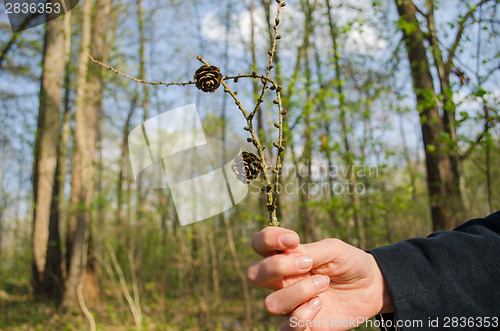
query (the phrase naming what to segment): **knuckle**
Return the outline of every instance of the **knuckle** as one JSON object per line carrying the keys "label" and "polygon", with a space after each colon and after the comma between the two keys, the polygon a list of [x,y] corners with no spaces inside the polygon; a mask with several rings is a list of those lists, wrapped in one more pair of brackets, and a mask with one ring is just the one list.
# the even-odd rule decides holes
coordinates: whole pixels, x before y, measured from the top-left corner
{"label": "knuckle", "polygon": [[268,295],[270,296],[267,296],[264,302],[265,307],[268,312],[273,315],[281,315],[277,302],[274,299],[272,295]]}
{"label": "knuckle", "polygon": [[282,256],[276,255],[274,259],[271,260],[270,267],[271,265],[274,269],[274,273],[277,275],[281,276],[285,276],[287,275],[286,270],[287,270],[286,265],[286,260],[280,257]]}
{"label": "knuckle", "polygon": [[252,237],[251,242],[251,247],[255,249],[256,248],[256,244],[259,236],[261,236],[261,232],[259,232],[255,233]]}
{"label": "knuckle", "polygon": [[303,309],[296,309],[291,315],[291,317],[295,317],[297,319],[295,320],[300,320],[304,321],[309,319],[310,317],[307,311]]}
{"label": "knuckle", "polygon": [[309,279],[308,281],[303,281],[298,283],[298,292],[308,296],[316,292],[316,287],[313,279]]}
{"label": "knuckle", "polygon": [[279,277],[281,278],[289,276],[293,274],[297,268],[294,261],[293,262],[294,256],[292,255],[288,255],[278,254],[269,258],[269,260],[266,266],[266,272],[267,272],[275,277]]}
{"label": "knuckle", "polygon": [[271,233],[264,233],[263,236],[263,242],[266,248],[267,247],[272,247],[274,246],[273,237],[269,234]]}
{"label": "knuckle", "polygon": [[320,241],[326,245],[331,246],[338,246],[342,245],[343,241],[337,238],[327,238]]}
{"label": "knuckle", "polygon": [[253,283],[255,283],[257,275],[257,271],[255,266],[253,264],[249,266],[247,270],[247,278]]}

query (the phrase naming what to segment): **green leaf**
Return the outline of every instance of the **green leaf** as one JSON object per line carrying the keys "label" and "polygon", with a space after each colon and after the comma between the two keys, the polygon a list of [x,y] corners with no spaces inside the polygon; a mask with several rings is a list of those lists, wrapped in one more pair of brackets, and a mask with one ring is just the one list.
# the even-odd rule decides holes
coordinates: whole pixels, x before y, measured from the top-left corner
{"label": "green leaf", "polygon": [[474,91],[474,93],[473,94],[478,97],[482,97],[486,94],[488,93],[480,86]]}

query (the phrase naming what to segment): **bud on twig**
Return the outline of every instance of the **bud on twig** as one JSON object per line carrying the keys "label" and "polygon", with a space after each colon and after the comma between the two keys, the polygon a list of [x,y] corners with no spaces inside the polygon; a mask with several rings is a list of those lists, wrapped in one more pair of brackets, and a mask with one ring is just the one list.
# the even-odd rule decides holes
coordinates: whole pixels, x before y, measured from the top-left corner
{"label": "bud on twig", "polygon": [[261,190],[267,193],[268,192],[272,189],[272,187],[269,183],[268,185],[262,187]]}

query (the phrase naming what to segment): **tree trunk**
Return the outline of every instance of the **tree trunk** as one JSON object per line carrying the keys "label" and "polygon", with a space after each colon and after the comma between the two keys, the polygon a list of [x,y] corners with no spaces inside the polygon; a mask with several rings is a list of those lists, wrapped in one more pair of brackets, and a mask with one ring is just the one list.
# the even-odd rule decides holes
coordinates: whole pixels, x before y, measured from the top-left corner
{"label": "tree trunk", "polygon": [[[444,119],[440,114],[440,109],[433,82],[429,61],[424,43],[424,35],[418,23],[416,15],[417,9],[411,0],[396,0],[397,9],[402,21],[401,25],[409,59],[414,89],[417,100],[417,107],[420,115],[424,147],[425,147],[427,179],[433,226],[434,230],[450,229],[461,223],[462,207],[462,200],[460,190],[459,174],[456,165],[454,147],[450,148],[449,143],[441,138],[444,132],[453,138],[449,119]],[[449,111],[445,111],[444,116],[449,116]]]}
{"label": "tree trunk", "polygon": [[3,187],[4,175],[5,155],[6,141],[5,134],[4,132],[2,139],[2,147],[0,153],[0,259],[1,261],[2,253],[3,243],[4,223],[4,205],[2,202],[4,199]]}
{"label": "tree trunk", "polygon": [[340,63],[340,57],[338,49],[338,30],[334,22],[331,14],[332,10],[329,0],[326,0],[329,26],[329,31],[333,47],[333,56],[336,79],[336,87],[340,113],[339,115],[342,128],[342,136],[344,147],[344,153],[343,157],[347,171],[347,177],[349,192],[348,192],[350,203],[347,230],[348,235],[351,232],[349,228],[354,228],[356,242],[352,242],[361,248],[365,248],[365,240],[363,222],[360,213],[360,201],[359,196],[355,190],[357,180],[354,168],[354,150],[349,140],[349,133],[350,129],[347,123],[346,105],[345,96],[342,86],[342,79]]}
{"label": "tree trunk", "polygon": [[[92,0],[85,0],[83,4],[83,21],[81,43],[81,53],[79,58],[75,120],[75,135],[71,189],[71,204],[72,212],[68,219],[67,240],[67,278],[65,284],[65,291],[63,299],[63,305],[68,307],[75,306],[77,295],[76,291],[82,272],[86,266],[82,266],[82,254],[89,227],[85,213],[85,198],[89,195],[87,192],[89,188],[84,178],[89,176],[89,169],[85,167],[90,157],[90,152],[87,145],[86,136],[86,124],[87,120],[84,113],[84,109],[88,94],[87,79],[89,58],[88,58],[91,39],[91,18]],[[90,117],[87,121],[91,121]]]}
{"label": "tree trunk", "polygon": [[[115,225],[115,229],[117,233],[126,234],[125,227],[123,226],[127,225],[126,229],[128,229],[128,217],[125,218],[123,214],[123,206],[125,201],[124,192],[124,182],[126,174],[126,169],[125,169],[127,161],[128,145],[128,135],[130,131],[130,122],[137,106],[137,94],[134,94],[133,98],[132,98],[127,118],[122,131],[122,140],[120,148],[119,170],[117,182],[117,208]],[[125,241],[126,239],[124,236],[123,238]],[[127,199],[128,202],[131,199]]]}
{"label": "tree trunk", "polygon": [[[230,250],[231,255],[234,269],[240,279],[243,293],[244,303],[244,310],[246,326],[245,329],[247,330],[251,330],[253,325],[252,314],[252,303],[251,294],[249,289],[248,280],[245,274],[241,271],[240,260],[236,247],[232,230],[229,220],[226,213],[222,213],[222,217],[224,224],[226,228],[226,233],[228,241],[228,245]],[[235,218],[238,219],[238,217]]]}
{"label": "tree trunk", "polygon": [[61,280],[62,276],[61,269],[60,242],[57,219],[51,219],[51,204],[57,161],[57,150],[59,138],[59,131],[62,95],[62,85],[64,70],[64,61],[60,61],[64,56],[64,18],[61,16],[48,22],[46,28],[43,67],[39,100],[39,108],[38,127],[35,144],[33,176],[34,208],[33,239],[33,251],[32,278],[33,294],[38,298],[46,297],[58,300],[62,292]]}
{"label": "tree trunk", "polygon": [[[57,192],[58,205],[56,210],[54,211],[55,215],[58,219],[67,219],[67,203],[64,209],[61,204],[64,199],[64,189],[66,181],[67,169],[66,163],[67,159],[68,146],[71,136],[71,129],[70,124],[71,114],[70,105],[71,83],[71,57],[72,35],[72,12],[67,12],[64,16],[64,32],[65,36],[64,55],[65,72],[64,83],[64,106],[61,133],[58,157],[58,161],[56,177],[59,192]],[[67,260],[62,264],[63,272],[63,277],[66,278],[69,260]]]}
{"label": "tree trunk", "polygon": [[[311,71],[310,66],[308,44],[305,48],[305,66],[306,88],[306,102],[303,116],[305,124],[304,128],[303,137],[304,150],[301,157],[304,164],[306,165],[307,171],[305,175],[299,174],[299,198],[300,202],[299,211],[299,217],[303,227],[302,231],[305,242],[310,242],[314,241],[313,224],[313,219],[311,216],[309,205],[312,165],[312,152],[313,146],[312,135],[313,131],[312,124],[312,115],[313,101],[311,95]],[[306,21],[312,34],[313,32],[312,9],[307,0],[306,2]]]}
{"label": "tree trunk", "polygon": [[[94,155],[95,151],[98,110],[101,103],[102,92],[102,67],[94,65],[89,68],[89,51],[97,60],[102,60],[106,45],[106,38],[112,6],[112,0],[97,0],[95,6],[95,14],[93,20],[91,18],[92,0],[85,0],[83,7],[83,22],[81,46],[81,52],[79,62],[75,119],[75,148],[73,158],[71,201],[73,206],[76,210],[72,215],[68,230],[68,240],[70,261],[63,302],[64,306],[73,306],[76,302],[77,295],[76,290],[79,282],[87,281],[84,288],[87,295],[92,299],[97,293],[92,270],[93,260],[91,255],[90,232],[91,206],[94,188]],[[89,256],[85,256],[89,247]],[[93,22],[93,31],[90,27]]]}

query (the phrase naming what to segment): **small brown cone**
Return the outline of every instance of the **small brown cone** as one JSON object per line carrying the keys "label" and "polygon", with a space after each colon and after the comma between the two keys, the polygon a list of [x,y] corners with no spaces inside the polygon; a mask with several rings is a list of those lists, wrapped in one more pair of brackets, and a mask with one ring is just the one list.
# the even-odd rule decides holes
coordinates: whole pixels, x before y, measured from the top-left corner
{"label": "small brown cone", "polygon": [[204,92],[208,92],[213,93],[220,85],[222,78],[219,67],[211,66],[204,65],[197,69],[194,75],[194,80],[196,87]]}

